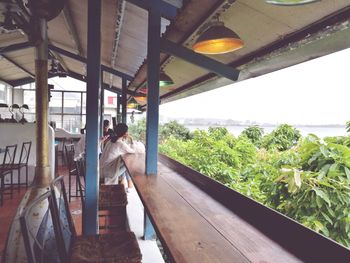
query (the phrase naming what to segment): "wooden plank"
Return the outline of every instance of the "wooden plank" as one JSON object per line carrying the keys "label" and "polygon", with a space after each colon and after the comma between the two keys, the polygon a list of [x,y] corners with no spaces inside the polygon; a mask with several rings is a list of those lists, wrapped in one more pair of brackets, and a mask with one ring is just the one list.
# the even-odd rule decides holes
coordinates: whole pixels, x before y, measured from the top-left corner
{"label": "wooden plank", "polygon": [[[348,262],[350,257],[350,250],[328,238],[323,236],[293,220],[239,193],[208,177],[203,175],[196,171],[175,161],[164,155],[160,155],[160,159],[162,164],[168,167],[178,175],[184,177],[184,179],[192,183],[225,207],[255,228],[263,233],[263,234],[300,259],[306,262]],[[305,244],[313,244],[313,246],[305,246]]]}
{"label": "wooden plank", "polygon": [[169,183],[173,189],[186,200],[190,200],[192,207],[196,210],[209,222],[236,247],[252,262],[282,262],[286,263],[291,262],[302,262],[293,255],[286,251],[259,231],[236,215],[231,211],[203,191],[198,188],[181,176],[169,168],[162,164],[160,166],[160,176]]}
{"label": "wooden plank", "polygon": [[145,157],[142,153],[134,155],[130,154],[123,157],[124,161],[133,180],[137,191],[154,226],[161,240],[173,262],[249,262],[245,256],[231,243],[209,222],[191,206],[191,204],[180,195],[166,182],[162,176],[145,176]]}

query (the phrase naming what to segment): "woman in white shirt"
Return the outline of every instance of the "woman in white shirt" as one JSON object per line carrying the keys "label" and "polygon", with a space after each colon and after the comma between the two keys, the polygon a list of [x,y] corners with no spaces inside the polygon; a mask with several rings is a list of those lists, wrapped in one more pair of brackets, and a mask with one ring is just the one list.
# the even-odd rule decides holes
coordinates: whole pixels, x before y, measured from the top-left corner
{"label": "woman in white shirt", "polygon": [[124,177],[128,178],[127,179],[129,188],[133,187],[131,179],[123,164],[121,159],[121,155],[128,153],[136,153],[132,143],[129,145],[126,141],[128,138],[128,126],[123,123],[119,123],[116,127],[115,132],[115,136],[112,136],[109,141],[105,145],[100,160],[101,178],[104,178],[105,184],[118,184],[119,181],[123,181]]}

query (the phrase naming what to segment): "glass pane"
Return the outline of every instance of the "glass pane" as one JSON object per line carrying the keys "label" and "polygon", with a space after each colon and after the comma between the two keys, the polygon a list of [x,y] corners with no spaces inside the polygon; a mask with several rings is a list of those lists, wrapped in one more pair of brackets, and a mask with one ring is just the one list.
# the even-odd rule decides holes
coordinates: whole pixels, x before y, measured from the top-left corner
{"label": "glass pane", "polygon": [[81,128],[84,128],[86,125],[86,115],[82,115],[82,121],[81,125],[82,123]]}
{"label": "glass pane", "polygon": [[7,101],[7,89],[5,85],[1,83],[0,84],[0,102],[2,103],[6,103]]}
{"label": "glass pane", "polygon": [[62,92],[52,91],[51,92],[51,96],[49,104],[49,112],[50,114],[55,113],[61,113],[62,111]]}
{"label": "glass pane", "polygon": [[36,106],[35,99],[35,91],[33,90],[24,90],[23,93],[23,103],[28,105],[29,109],[30,110],[26,110],[25,113],[35,113],[35,104]]}
{"label": "glass pane", "polygon": [[82,114],[86,114],[86,93],[83,93],[82,109]]}
{"label": "glass pane", "polygon": [[81,93],[79,92],[64,92],[64,106],[63,111],[64,113],[73,114],[80,114],[81,110]]}
{"label": "glass pane", "polygon": [[75,133],[80,133],[80,129],[82,128],[81,117],[80,115],[64,115],[63,118],[63,129],[67,130],[68,132]]}
{"label": "glass pane", "polygon": [[62,116],[60,115],[49,115],[49,122],[55,122],[56,128],[62,128]]}

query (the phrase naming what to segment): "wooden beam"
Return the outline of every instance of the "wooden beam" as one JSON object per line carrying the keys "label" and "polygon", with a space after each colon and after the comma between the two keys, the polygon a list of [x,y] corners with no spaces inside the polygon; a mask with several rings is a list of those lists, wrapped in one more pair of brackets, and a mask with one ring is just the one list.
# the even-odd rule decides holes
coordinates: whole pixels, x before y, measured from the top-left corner
{"label": "wooden beam", "polygon": [[164,52],[180,58],[186,61],[205,69],[218,75],[225,77],[234,81],[238,80],[239,74],[239,70],[226,65],[222,63],[205,56],[197,53],[180,45],[178,45],[166,39],[161,39],[161,50]]}

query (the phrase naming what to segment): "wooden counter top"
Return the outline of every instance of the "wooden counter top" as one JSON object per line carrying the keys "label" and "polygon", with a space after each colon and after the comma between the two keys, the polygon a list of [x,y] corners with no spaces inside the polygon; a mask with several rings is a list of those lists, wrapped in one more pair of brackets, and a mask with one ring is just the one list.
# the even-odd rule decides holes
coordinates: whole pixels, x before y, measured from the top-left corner
{"label": "wooden counter top", "polygon": [[282,248],[217,201],[173,170],[169,168],[161,162],[158,163],[158,176],[145,176],[145,159],[143,154],[130,154],[123,157],[126,165],[133,180],[138,193],[163,245],[174,262],[275,262],[302,262]]}

